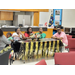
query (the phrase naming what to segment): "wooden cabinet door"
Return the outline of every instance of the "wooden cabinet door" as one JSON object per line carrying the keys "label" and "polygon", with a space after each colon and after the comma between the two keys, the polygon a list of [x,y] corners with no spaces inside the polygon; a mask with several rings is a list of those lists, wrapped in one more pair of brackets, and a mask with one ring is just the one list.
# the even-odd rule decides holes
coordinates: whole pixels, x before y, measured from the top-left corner
{"label": "wooden cabinet door", "polygon": [[39,26],[39,12],[34,12],[34,16],[33,23],[34,26]]}
{"label": "wooden cabinet door", "polygon": [[1,11],[0,16],[1,14],[1,20],[13,20],[13,12],[9,12]]}

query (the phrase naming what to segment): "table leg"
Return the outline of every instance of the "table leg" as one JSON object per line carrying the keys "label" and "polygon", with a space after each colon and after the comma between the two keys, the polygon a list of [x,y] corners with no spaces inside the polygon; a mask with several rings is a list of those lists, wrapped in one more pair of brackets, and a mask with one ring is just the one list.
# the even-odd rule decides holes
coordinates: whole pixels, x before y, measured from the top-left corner
{"label": "table leg", "polygon": [[25,62],[25,43],[24,45],[24,64]]}

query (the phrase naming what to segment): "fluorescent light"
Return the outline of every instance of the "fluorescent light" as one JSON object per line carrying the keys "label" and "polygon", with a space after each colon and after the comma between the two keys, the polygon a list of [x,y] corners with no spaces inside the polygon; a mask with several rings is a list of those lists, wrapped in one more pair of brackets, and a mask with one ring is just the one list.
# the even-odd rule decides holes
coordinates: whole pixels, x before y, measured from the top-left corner
{"label": "fluorescent light", "polygon": [[1,11],[13,12],[19,12],[21,11],[17,11],[7,10],[0,10]]}

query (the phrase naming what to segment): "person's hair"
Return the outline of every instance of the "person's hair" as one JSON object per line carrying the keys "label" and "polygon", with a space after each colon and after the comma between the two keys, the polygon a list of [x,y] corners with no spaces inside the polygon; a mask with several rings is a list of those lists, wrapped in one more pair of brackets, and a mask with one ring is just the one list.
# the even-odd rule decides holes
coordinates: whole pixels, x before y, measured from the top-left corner
{"label": "person's hair", "polygon": [[1,28],[0,31],[0,38],[3,34],[3,32]]}
{"label": "person's hair", "polygon": [[29,34],[29,30],[30,28],[33,29],[30,27],[28,27],[27,30],[27,34]]}
{"label": "person's hair", "polygon": [[16,28],[15,31],[16,32],[18,31],[16,30],[21,28]]}
{"label": "person's hair", "polygon": [[18,27],[17,29],[16,27],[15,32],[17,32]]}
{"label": "person's hair", "polygon": [[12,36],[12,34],[10,33],[8,33],[6,34]]}
{"label": "person's hair", "polygon": [[63,29],[63,26],[59,25],[58,24],[57,28]]}

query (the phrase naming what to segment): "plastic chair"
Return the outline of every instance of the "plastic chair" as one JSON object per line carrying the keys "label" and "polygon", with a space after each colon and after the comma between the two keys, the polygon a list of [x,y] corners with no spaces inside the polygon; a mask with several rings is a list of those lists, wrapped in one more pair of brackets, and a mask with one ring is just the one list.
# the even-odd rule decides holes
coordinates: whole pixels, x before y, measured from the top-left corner
{"label": "plastic chair", "polygon": [[13,58],[10,53],[9,58],[10,62],[10,66],[12,62],[13,64]]}
{"label": "plastic chair", "polygon": [[75,52],[70,52],[68,53],[55,53],[54,59],[55,61],[55,65],[75,65]]}
{"label": "plastic chair", "polygon": [[34,65],[47,65],[45,60],[44,59],[42,60],[36,64]]}

